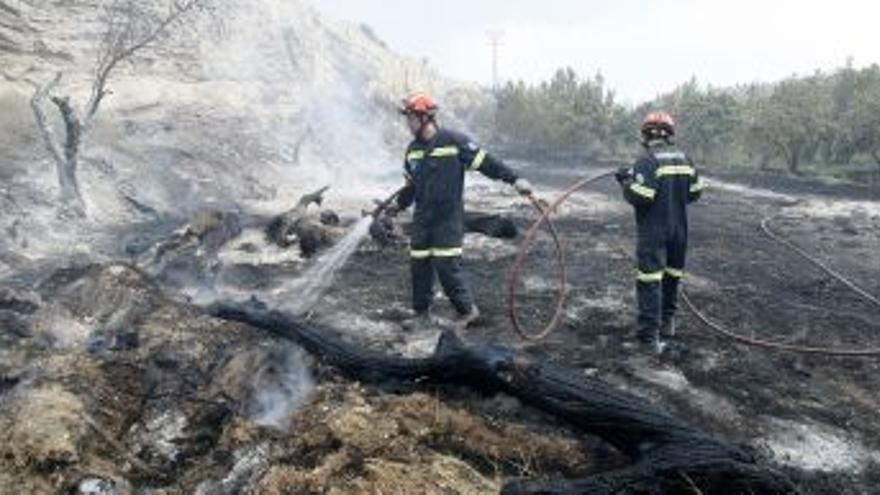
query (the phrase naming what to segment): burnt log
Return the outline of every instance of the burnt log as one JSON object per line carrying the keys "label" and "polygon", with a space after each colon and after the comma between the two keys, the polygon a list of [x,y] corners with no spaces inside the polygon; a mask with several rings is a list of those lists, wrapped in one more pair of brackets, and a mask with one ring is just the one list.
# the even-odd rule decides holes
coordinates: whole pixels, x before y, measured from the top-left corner
{"label": "burnt log", "polygon": [[[475,212],[464,212],[464,232],[483,234],[487,236],[502,239],[515,239],[518,234],[518,229],[513,221],[500,215]],[[381,247],[395,246],[405,243],[403,231],[408,229],[401,229],[394,224],[393,215],[383,213],[377,216],[371,225],[369,231],[371,238]]]}
{"label": "burnt log", "polygon": [[239,214],[234,212],[212,211],[205,211],[197,214],[191,220],[182,230],[176,232],[156,245],[152,262],[157,263],[170,253],[183,250],[188,247],[200,247],[210,254],[215,254],[229,241],[239,236],[244,228]]}
{"label": "burnt log", "polygon": [[334,243],[342,234],[338,226],[339,220],[335,213],[327,211],[321,213],[318,218],[314,218],[308,214],[308,206],[314,203],[319,206],[323,203],[323,195],[330,186],[326,186],[316,191],[302,196],[295,207],[274,217],[266,226],[265,233],[268,240],[282,248],[286,248],[298,242],[301,253],[307,257],[312,256],[320,249]]}
{"label": "burnt log", "polygon": [[368,232],[375,243],[382,248],[401,245],[405,243],[405,238],[403,233],[400,228],[395,225],[393,218],[388,215],[382,214],[375,218],[370,225]]}
{"label": "burnt log", "polygon": [[513,239],[517,237],[518,231],[517,227],[511,219],[495,214],[488,214],[476,212],[465,212],[464,218],[465,232],[481,233],[487,236],[502,239]]}
{"label": "burnt log", "polygon": [[339,215],[335,212],[331,210],[322,210],[319,217],[321,225],[332,226],[340,226],[340,219]]}
{"label": "burnt log", "polygon": [[269,240],[280,247],[286,248],[296,243],[304,257],[310,257],[320,250],[335,243],[343,234],[340,227],[328,225],[309,217],[302,217],[289,221],[282,215],[272,220],[267,227],[266,234]]}
{"label": "burnt log", "polygon": [[629,393],[619,390],[596,378],[586,376],[576,370],[540,362],[503,347],[464,344],[453,331],[443,332],[433,355],[422,358],[391,356],[346,342],[332,329],[309,325],[286,313],[270,310],[257,301],[244,304],[223,303],[207,309],[217,317],[242,322],[294,341],[324,362],[359,380],[369,382],[407,381],[416,384],[431,382],[451,382],[490,392],[503,392],[568,422],[581,431],[600,437],[628,456],[633,463],[624,469],[596,473],[584,479],[553,481],[513,481],[503,489],[507,494],[566,493],[610,494],[615,493],[793,493],[798,491],[792,482],[750,447],[736,444],[705,432]]}

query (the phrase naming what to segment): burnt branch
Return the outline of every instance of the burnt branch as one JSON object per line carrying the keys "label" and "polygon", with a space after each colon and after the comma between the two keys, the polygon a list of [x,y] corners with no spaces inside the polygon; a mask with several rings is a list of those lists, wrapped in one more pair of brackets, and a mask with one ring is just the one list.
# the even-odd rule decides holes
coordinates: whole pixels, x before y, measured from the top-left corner
{"label": "burnt branch", "polygon": [[82,125],[75,109],[71,106],[69,97],[60,97],[54,96],[50,99],[58,108],[64,122],[67,137],[64,148],[64,158],[69,162],[76,159],[79,146],[81,141]]}
{"label": "burnt branch", "polygon": [[[82,125],[68,97],[48,96],[60,82],[63,73],[58,72],[51,82],[41,85],[29,80],[28,82],[36,89],[30,101],[30,105],[39,131],[45,146],[55,162],[61,195],[65,207],[69,207],[71,212],[79,216],[85,213],[76,175],[77,165],[77,155],[82,135]],[[45,101],[48,97],[58,108],[65,126],[65,138],[63,148],[58,143],[44,110]]]}
{"label": "burnt branch", "polygon": [[209,0],[174,1],[165,16],[157,16],[150,11],[150,6],[134,0],[121,0],[107,7],[105,20],[107,29],[102,40],[95,71],[95,79],[92,86],[90,98],[86,106],[86,121],[90,122],[98,110],[102,101],[110,92],[107,88],[108,81],[113,70],[122,62],[129,59],[142,50],[168,34],[172,25],[179,21],[184,15],[202,6]]}

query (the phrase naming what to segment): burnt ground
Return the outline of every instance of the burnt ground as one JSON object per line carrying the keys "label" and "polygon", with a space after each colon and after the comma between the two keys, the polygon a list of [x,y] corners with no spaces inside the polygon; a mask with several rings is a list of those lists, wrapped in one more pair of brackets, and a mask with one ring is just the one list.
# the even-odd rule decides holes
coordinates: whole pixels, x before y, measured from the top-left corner
{"label": "burnt ground", "polygon": [[[466,261],[484,318],[465,334],[469,340],[514,346],[535,357],[584,370],[630,391],[707,429],[763,448],[780,463],[793,468],[806,493],[871,493],[880,477],[880,387],[876,380],[880,359],[809,356],[735,344],[711,332],[684,308],[680,312],[679,331],[684,350],[658,358],[647,354],[633,343],[634,267],[626,251],[633,243],[633,221],[613,181],[606,180],[577,195],[556,220],[568,253],[569,290],[566,317],[561,328],[539,344],[518,340],[505,319],[504,283],[515,254],[513,245],[468,236]],[[880,347],[880,309],[762,234],[758,224],[770,214],[774,231],[807,250],[872,294],[880,294],[880,192],[875,188],[751,174],[742,178],[743,189],[732,185],[737,176],[728,173],[714,179],[702,200],[692,208],[687,290],[704,313],[738,334],[794,344],[859,349]],[[408,305],[408,268],[405,250],[362,249],[352,258],[328,296],[329,308],[356,306],[376,323],[392,319],[383,309]],[[545,321],[554,302],[552,248],[546,237],[535,243],[520,291],[521,317],[533,328]],[[577,177],[596,171],[555,167],[524,172],[550,198]],[[480,208],[507,212],[524,229],[532,219],[531,212],[512,196],[479,194],[470,201]],[[442,296],[436,305],[441,318],[452,316]]]}
{"label": "burnt ground", "polygon": [[[197,243],[177,245],[165,261],[86,265],[4,281],[0,302],[0,493],[212,494],[351,493],[494,493],[511,479],[571,479],[628,462],[606,444],[512,398],[453,385],[390,383],[365,386],[310,357],[297,347],[254,328],[210,317],[192,302],[272,294],[312,264],[290,251],[266,244],[261,231],[247,231],[213,250]],[[512,347],[537,359],[567,366],[639,396],[709,432],[758,447],[789,472],[805,493],[873,493],[880,478],[880,429],[877,360],[798,355],[734,344],[713,334],[684,309],[679,320],[681,351],[657,357],[634,345],[634,267],[630,254],[634,221],[615,184],[607,180],[573,196],[556,219],[568,255],[568,299],[562,326],[541,343],[522,342],[509,327],[505,314],[504,286],[518,243],[468,234],[465,259],[484,318],[462,337]],[[849,184],[821,184],[784,176],[725,175],[714,178],[702,201],[691,208],[691,246],[686,287],[696,304],[714,320],[741,334],[794,344],[856,348],[880,347],[880,310],[760,233],[759,222],[771,214],[773,228],[873,294],[880,294],[880,199],[876,190]],[[429,355],[452,312],[441,296],[435,305],[439,328],[415,330],[404,325],[409,298],[408,255],[404,245],[385,248],[364,241],[308,318],[331,327],[358,344],[408,356]],[[537,239],[518,288],[520,315],[527,328],[536,328],[550,316],[556,294],[552,245],[545,234]],[[533,220],[531,208],[504,187],[475,180],[467,198],[470,209],[507,215],[523,229]],[[590,169],[550,166],[524,170],[548,199]],[[282,291],[277,305],[298,294]]]}

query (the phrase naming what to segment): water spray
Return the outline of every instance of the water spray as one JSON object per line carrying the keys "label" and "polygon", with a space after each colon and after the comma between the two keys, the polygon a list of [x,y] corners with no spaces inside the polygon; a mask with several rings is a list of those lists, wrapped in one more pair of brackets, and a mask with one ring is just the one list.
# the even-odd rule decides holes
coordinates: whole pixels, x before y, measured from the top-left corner
{"label": "water spray", "polygon": [[369,212],[365,212],[363,216],[336,245],[320,256],[311,267],[295,280],[287,284],[278,296],[283,301],[282,306],[298,315],[306,314],[314,307],[331,285],[336,273],[347,261],[357,248],[360,242],[368,233],[371,225],[392,203],[405,188],[400,188],[383,201],[378,202],[375,208]]}

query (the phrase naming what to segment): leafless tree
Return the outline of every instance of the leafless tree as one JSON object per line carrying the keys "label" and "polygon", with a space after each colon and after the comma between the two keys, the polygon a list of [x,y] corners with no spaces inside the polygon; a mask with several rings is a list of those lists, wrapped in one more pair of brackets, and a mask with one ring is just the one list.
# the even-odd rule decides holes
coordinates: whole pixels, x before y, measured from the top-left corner
{"label": "leafless tree", "polygon": [[[123,62],[132,61],[134,57],[144,50],[165,41],[188,16],[211,10],[213,0],[115,0],[105,5],[102,20],[104,32],[99,45],[89,99],[83,107],[82,116],[71,102],[70,96],[52,95],[62,77],[60,71],[49,83],[41,84],[30,81],[35,90],[31,100],[31,107],[45,145],[56,164],[63,205],[71,211],[79,215],[85,215],[85,209],[77,178],[78,158],[83,138],[91,127],[102,102],[111,92],[108,88],[108,83],[115,69]],[[56,106],[64,125],[64,139],[55,136],[44,109],[47,98]]]}

